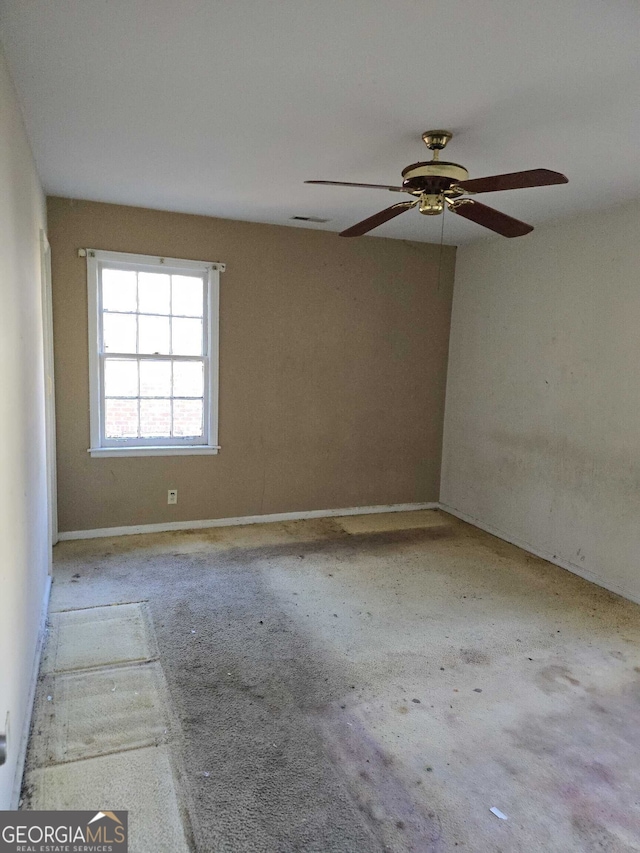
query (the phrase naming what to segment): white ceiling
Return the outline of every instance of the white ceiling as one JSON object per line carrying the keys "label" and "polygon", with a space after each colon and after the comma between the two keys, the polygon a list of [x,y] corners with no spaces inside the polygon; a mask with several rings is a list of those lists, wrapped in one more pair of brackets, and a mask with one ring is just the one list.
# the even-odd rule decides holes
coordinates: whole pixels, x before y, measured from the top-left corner
{"label": "white ceiling", "polygon": [[[472,177],[543,167],[567,173],[569,185],[486,195],[482,200],[533,224],[591,207],[605,207],[640,195],[640,4],[633,0],[114,0],[0,0],[0,34],[19,95],[45,190],[51,194],[288,225],[292,215],[313,215],[332,219],[313,228],[338,231],[403,198],[384,191],[304,186],[305,178],[398,184],[403,166],[430,157],[420,138],[424,129],[446,127],[456,134],[444,157],[467,166]],[[421,216],[415,209],[373,232],[377,236],[439,241],[441,218]],[[450,213],[445,220],[445,240],[456,244],[493,234]]]}

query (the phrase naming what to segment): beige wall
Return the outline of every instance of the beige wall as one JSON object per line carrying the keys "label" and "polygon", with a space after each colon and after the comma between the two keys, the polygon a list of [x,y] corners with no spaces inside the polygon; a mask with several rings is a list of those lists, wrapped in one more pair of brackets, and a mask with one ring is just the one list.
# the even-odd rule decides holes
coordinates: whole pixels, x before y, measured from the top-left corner
{"label": "beige wall", "polygon": [[493,240],[458,250],[449,368],[441,498],[446,504],[612,589],[640,602],[640,203],[551,223],[518,240]]}
{"label": "beige wall", "polygon": [[[47,204],[53,269],[58,448],[59,517],[61,531],[365,505],[438,500],[444,394],[455,249],[444,246],[441,275],[438,280],[440,250],[436,246],[376,238],[346,240],[329,233],[224,220],[52,197]],[[86,263],[76,255],[80,247],[226,262],[228,271],[221,275],[220,452],[219,456],[90,459],[89,454]],[[178,488],[179,505],[167,507],[167,489]]]}
{"label": "beige wall", "polygon": [[44,597],[47,589],[48,543],[45,450],[43,339],[40,262],[40,230],[45,228],[44,201],[7,67],[0,49],[0,389],[0,483],[0,688],[0,731],[4,731],[9,712],[9,760],[0,770],[0,810],[16,806],[12,799],[21,750],[21,738],[30,714],[30,690],[35,674],[35,659]]}

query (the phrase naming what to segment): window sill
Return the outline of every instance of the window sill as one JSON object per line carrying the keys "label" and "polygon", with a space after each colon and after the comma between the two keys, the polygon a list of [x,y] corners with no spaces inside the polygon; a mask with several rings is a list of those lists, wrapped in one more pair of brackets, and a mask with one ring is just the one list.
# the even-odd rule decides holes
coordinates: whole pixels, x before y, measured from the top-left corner
{"label": "window sill", "polygon": [[93,457],[110,457],[149,456],[173,456],[196,455],[217,455],[221,448],[218,446],[188,445],[190,446],[147,446],[141,447],[129,446],[123,447],[89,448],[88,453]]}

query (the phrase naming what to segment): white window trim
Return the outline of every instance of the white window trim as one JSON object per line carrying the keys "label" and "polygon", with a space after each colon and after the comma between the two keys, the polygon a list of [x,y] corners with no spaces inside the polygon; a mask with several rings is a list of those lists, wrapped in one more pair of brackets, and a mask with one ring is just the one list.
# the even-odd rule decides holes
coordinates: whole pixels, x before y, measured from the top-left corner
{"label": "white window trim", "polygon": [[[185,455],[213,455],[219,453],[218,436],[219,333],[219,275],[227,269],[225,264],[114,252],[86,248],[78,250],[78,256],[87,258],[88,320],[90,391],[90,447],[88,452],[94,457],[154,456]],[[154,444],[126,445],[118,447],[104,445],[102,433],[102,382],[99,353],[99,337],[100,309],[98,287],[98,266],[100,262],[118,263],[124,265],[143,265],[153,270],[160,267],[164,270],[179,273],[190,269],[207,275],[207,336],[209,365],[207,389],[208,404],[203,416],[208,418],[207,444],[164,444],[158,441]]]}

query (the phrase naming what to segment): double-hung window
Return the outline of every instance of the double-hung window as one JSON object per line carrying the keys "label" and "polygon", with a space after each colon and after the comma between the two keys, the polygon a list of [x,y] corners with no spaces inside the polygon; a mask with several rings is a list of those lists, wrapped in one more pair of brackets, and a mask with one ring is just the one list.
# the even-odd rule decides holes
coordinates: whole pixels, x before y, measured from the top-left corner
{"label": "double-hung window", "polygon": [[91,455],[98,456],[217,453],[218,336],[219,274],[225,269],[223,264],[134,255],[86,249],[88,275]]}

